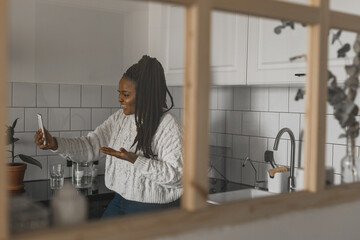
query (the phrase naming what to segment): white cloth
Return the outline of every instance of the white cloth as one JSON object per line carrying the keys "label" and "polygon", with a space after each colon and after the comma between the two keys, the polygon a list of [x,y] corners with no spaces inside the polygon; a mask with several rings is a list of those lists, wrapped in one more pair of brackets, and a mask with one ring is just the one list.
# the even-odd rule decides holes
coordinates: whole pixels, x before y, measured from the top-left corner
{"label": "white cloth", "polygon": [[[106,156],[105,183],[108,188],[118,193],[123,197],[129,200],[148,203],[167,203],[178,199],[182,194],[182,185],[181,181],[183,164],[182,149],[182,133],[181,128],[177,120],[171,113],[167,112],[163,116],[152,141],[152,149],[154,154],[157,155],[154,159],[149,159],[144,157],[142,152],[137,152],[138,157],[134,164],[108,155]],[[73,161],[82,162],[86,162],[99,159],[104,154],[99,151],[99,147],[107,146],[119,151],[121,146],[128,151],[135,152],[136,146],[131,147],[137,134],[134,114],[130,115],[125,115],[121,109],[108,118],[104,123],[99,126],[85,137],[69,139],[65,138],[57,138],[58,146],[57,152],[64,157],[70,157]]]}

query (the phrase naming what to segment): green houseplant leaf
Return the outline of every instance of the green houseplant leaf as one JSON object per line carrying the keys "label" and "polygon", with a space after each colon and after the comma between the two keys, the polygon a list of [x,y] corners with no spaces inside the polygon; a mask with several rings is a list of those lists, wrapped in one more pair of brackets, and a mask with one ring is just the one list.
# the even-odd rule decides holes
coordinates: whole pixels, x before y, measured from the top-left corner
{"label": "green houseplant leaf", "polygon": [[41,168],[42,170],[42,164],[37,160],[29,156],[21,154],[19,154],[20,159],[25,162],[31,164],[35,165]]}

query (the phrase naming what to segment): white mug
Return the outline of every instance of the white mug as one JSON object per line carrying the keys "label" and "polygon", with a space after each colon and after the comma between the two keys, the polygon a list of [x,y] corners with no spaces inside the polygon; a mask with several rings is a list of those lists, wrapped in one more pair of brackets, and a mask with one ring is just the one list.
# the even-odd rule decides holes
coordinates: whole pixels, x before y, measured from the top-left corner
{"label": "white mug", "polygon": [[281,193],[288,192],[288,179],[290,175],[290,172],[288,171],[286,172],[276,172],[274,176],[275,177],[270,177],[269,172],[268,175],[268,188],[269,192],[277,193]]}

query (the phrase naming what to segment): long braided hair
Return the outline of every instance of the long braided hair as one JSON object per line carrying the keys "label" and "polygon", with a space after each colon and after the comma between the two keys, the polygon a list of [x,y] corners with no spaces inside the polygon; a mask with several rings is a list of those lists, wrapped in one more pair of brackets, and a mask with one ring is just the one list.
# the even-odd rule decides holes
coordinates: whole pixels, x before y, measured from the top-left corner
{"label": "long braided hair", "polygon": [[[139,61],[139,62],[133,65],[123,74],[123,78],[130,79],[135,85],[136,90],[135,107],[135,121],[137,130],[137,134],[132,145],[133,147],[137,142],[136,152],[141,150],[146,158],[154,157],[156,156],[153,152],[151,147],[152,139],[160,123],[161,117],[174,106],[173,98],[167,87],[163,68],[160,62],[156,58],[152,58],[146,55],[144,55]],[[166,94],[170,95],[171,105],[168,109],[166,102]]]}

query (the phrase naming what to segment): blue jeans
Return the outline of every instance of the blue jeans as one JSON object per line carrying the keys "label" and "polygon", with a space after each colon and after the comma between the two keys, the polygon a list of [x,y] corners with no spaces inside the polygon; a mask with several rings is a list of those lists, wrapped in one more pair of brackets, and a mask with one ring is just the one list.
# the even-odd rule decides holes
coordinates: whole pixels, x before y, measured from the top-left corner
{"label": "blue jeans", "polygon": [[179,207],[180,205],[180,199],[177,200],[172,202],[163,204],[149,203],[145,203],[127,200],[117,193],[115,193],[115,197],[114,198],[109,204],[104,212],[102,216],[102,219],[111,217],[116,216],[145,212],[158,210],[175,207]]}

